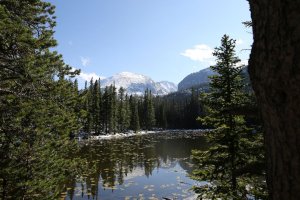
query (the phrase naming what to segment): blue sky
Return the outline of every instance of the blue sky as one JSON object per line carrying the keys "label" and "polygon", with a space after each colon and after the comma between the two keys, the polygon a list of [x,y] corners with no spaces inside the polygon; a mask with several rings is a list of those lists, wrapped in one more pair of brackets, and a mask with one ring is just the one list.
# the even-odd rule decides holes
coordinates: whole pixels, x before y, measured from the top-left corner
{"label": "blue sky", "polygon": [[226,34],[237,40],[237,54],[245,63],[248,59],[250,51],[241,49],[249,49],[252,43],[252,37],[251,30],[244,27],[241,22],[250,20],[249,6],[247,0],[118,0],[50,0],[56,7],[57,24],[55,36],[58,42],[57,50],[62,54],[66,63],[74,67],[82,70],[81,79],[88,79],[94,76],[108,77],[123,71],[133,72],[149,76],[156,81],[166,80],[176,83],[180,82],[185,76],[191,73],[210,66],[215,61],[211,54],[214,47],[219,46],[221,37]]}

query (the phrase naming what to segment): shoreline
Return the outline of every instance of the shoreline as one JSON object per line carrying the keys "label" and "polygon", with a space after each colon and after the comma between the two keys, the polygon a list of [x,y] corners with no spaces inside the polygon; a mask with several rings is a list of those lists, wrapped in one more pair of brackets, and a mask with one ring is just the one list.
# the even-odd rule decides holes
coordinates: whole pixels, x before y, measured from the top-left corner
{"label": "shoreline", "polygon": [[76,138],[80,141],[92,141],[101,140],[118,139],[122,139],[128,137],[139,136],[152,134],[171,133],[175,133],[173,134],[180,133],[190,134],[193,133],[202,133],[210,131],[211,129],[171,129],[167,130],[149,131],[142,131],[136,132],[130,131],[123,133],[117,133],[104,135],[92,136],[88,136],[87,140],[82,137],[78,137]]}

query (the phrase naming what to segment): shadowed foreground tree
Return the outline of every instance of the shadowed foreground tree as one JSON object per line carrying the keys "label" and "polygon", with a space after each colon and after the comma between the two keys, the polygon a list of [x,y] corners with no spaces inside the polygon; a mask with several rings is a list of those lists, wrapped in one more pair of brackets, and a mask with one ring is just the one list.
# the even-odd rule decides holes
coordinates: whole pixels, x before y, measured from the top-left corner
{"label": "shadowed foreground tree", "polygon": [[78,150],[76,144],[69,140],[69,135],[75,133],[79,128],[77,116],[75,112],[76,98],[74,84],[65,78],[75,76],[79,71],[72,71],[70,66],[66,65],[59,54],[50,50],[56,46],[56,42],[53,37],[55,24],[54,7],[49,3],[39,0],[0,0],[0,7],[0,120],[0,199],[6,200],[13,199],[58,199],[64,190],[64,183],[69,177],[76,176],[84,163],[70,157]]}
{"label": "shadowed foreground tree", "polygon": [[245,81],[242,75],[242,67],[238,66],[240,60],[235,54],[235,40],[231,39],[225,34],[221,40],[221,46],[216,48],[213,54],[216,58],[216,65],[210,67],[217,74],[210,77],[210,92],[206,94],[201,95],[201,97],[206,109],[206,115],[197,119],[203,124],[215,128],[207,134],[207,138],[210,146],[206,151],[197,150],[193,151],[193,157],[198,166],[193,172],[193,178],[200,181],[208,181],[209,183],[194,188],[200,199],[245,199],[250,196],[256,199],[267,199],[265,192],[264,161],[262,139],[259,126],[254,123],[249,123],[248,115],[240,111],[255,103],[249,99],[248,95],[245,91]]}
{"label": "shadowed foreground tree", "polygon": [[268,170],[268,186],[271,199],[300,199],[300,111],[299,107],[300,103],[300,21],[300,0],[249,0],[251,12],[254,41],[249,64],[249,70],[251,81],[261,107],[264,122]]}

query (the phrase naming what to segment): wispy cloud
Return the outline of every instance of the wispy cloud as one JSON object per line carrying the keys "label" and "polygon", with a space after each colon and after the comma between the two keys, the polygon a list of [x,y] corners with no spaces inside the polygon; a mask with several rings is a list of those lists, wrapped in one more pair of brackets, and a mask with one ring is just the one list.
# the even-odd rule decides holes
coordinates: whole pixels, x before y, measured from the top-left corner
{"label": "wispy cloud", "polygon": [[212,52],[213,54],[213,49],[207,45],[205,44],[199,44],[190,49],[186,49],[183,53],[180,54],[182,55],[191,59],[191,60],[203,62],[212,62],[213,57]]}
{"label": "wispy cloud", "polygon": [[84,67],[88,66],[91,62],[90,58],[86,57],[81,57],[81,62]]}

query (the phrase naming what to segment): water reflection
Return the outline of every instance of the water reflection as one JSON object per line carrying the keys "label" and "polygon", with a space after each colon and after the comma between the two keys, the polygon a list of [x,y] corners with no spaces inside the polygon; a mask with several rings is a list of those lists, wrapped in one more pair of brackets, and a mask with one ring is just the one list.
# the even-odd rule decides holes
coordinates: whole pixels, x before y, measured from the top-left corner
{"label": "water reflection", "polygon": [[193,164],[190,158],[192,149],[202,149],[206,148],[206,142],[205,138],[201,136],[201,133],[192,133],[188,134],[184,133],[177,134],[165,133],[159,134],[152,134],[121,139],[96,141],[83,144],[79,157],[88,159],[88,165],[91,169],[91,173],[81,175],[69,181],[67,185],[67,199],[161,199],[162,197],[183,199],[194,194],[189,189],[195,182],[187,177],[187,174],[192,172]]}

